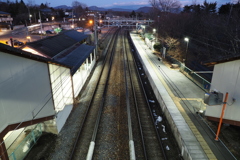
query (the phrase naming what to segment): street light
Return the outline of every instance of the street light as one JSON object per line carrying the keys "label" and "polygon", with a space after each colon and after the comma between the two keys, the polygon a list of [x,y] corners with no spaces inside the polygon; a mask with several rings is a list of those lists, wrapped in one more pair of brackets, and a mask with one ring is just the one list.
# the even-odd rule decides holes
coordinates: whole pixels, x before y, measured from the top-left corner
{"label": "street light", "polygon": [[32,15],[31,14],[29,16],[30,24],[31,26],[31,19]]}
{"label": "street light", "polygon": [[31,37],[29,36],[25,37],[27,38],[28,42],[31,42]]}
{"label": "street light", "polygon": [[160,29],[159,28],[159,20],[160,16],[158,14],[158,18],[157,29],[157,33],[156,37],[158,38]]}
{"label": "street light", "polygon": [[155,32],[156,34],[156,29],[154,27],[153,32],[154,35],[155,33],[155,44],[157,42],[157,38]]}
{"label": "street light", "polygon": [[184,40],[185,41],[187,42],[186,52],[185,59],[185,63],[187,60],[187,56],[188,48],[189,38],[185,37]]}
{"label": "street light", "polygon": [[145,32],[145,26],[142,26],[143,30],[142,32],[143,34],[144,39],[145,37],[144,38]]}

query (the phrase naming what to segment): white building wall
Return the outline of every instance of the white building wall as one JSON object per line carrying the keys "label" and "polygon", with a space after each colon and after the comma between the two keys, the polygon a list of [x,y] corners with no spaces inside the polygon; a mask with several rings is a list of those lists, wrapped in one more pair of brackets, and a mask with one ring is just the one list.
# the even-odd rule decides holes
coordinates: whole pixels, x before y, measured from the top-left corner
{"label": "white building wall", "polygon": [[93,68],[96,62],[96,56],[92,54],[94,54],[95,53],[91,53],[90,56],[90,58],[85,61],[73,76],[74,93],[74,97],[76,98],[80,92],[84,84],[91,72],[91,71]]}
{"label": "white building wall", "polygon": [[48,71],[48,64],[28,59],[1,52],[0,53],[0,132],[8,126],[8,125],[22,122],[40,118],[53,115],[55,114],[54,109]]}
{"label": "white building wall", "polygon": [[[240,115],[239,117],[240,111],[240,60],[235,60],[237,61],[233,61],[214,65],[214,69],[213,76],[211,86],[211,90],[215,89],[224,94],[224,98],[226,93],[227,92],[229,93],[227,105],[224,115],[224,119],[227,119],[236,121],[240,121]],[[205,115],[208,116],[219,118],[221,114],[222,106],[223,105],[217,105],[215,106],[207,106],[206,112]],[[233,104],[233,98],[237,100]]]}
{"label": "white building wall", "polygon": [[73,93],[72,82],[71,78],[70,69],[65,67],[59,66],[60,65],[49,64],[49,69],[51,81],[53,95],[55,110],[57,112],[56,117],[56,122],[58,133],[60,132],[66,121],[73,107]]}
{"label": "white building wall", "polygon": [[65,67],[59,66],[60,65],[49,64],[49,69],[51,81],[52,90],[53,94],[54,104],[56,112],[63,110],[65,106],[69,104],[73,104],[73,98],[72,85],[71,78],[70,69]]}

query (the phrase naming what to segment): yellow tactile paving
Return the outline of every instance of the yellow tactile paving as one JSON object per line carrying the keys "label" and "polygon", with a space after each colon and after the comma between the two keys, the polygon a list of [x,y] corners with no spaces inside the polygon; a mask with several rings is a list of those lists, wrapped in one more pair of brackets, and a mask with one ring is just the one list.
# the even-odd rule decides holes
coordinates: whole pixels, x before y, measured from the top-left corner
{"label": "yellow tactile paving", "polygon": [[177,99],[184,100],[194,100],[200,102],[204,100],[201,98],[179,98]]}
{"label": "yellow tactile paving", "polygon": [[[159,72],[156,68],[156,66],[152,64],[151,60],[147,59],[149,58],[145,56],[149,63],[151,65],[155,72],[157,76],[160,80],[169,94],[172,99],[187,123],[192,131],[196,137],[207,156],[210,160],[217,160],[217,159],[213,153],[204,139],[200,133],[192,122],[188,116],[185,112],[183,108],[180,103],[180,100],[182,100],[182,98],[175,97],[171,90],[165,82],[159,73]],[[196,98],[187,98],[189,100],[196,100],[200,101],[200,99]],[[185,101],[187,99],[185,98],[184,98]]]}

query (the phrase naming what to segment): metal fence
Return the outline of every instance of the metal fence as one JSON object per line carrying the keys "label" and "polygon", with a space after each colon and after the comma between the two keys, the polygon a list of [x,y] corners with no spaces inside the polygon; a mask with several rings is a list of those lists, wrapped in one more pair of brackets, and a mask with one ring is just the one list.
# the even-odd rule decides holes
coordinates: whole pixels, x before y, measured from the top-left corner
{"label": "metal fence", "polygon": [[42,134],[42,129],[41,124],[37,124],[39,125],[36,125],[34,129],[30,132],[29,133],[14,150],[9,156],[9,159],[12,160],[21,160],[25,158],[25,157],[31,149],[35,144]]}
{"label": "metal fence", "polygon": [[180,68],[180,71],[187,77],[200,87],[202,89],[207,92],[209,92],[209,91],[211,84],[211,83],[196,73],[192,70],[187,67],[182,63],[179,61],[175,59],[170,56],[166,55],[166,60],[173,64],[177,64]]}

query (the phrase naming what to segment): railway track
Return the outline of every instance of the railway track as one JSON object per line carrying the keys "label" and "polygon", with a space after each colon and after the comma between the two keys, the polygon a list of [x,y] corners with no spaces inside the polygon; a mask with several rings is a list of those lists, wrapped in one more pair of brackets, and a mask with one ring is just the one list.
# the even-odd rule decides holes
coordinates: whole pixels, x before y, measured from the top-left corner
{"label": "railway track", "polygon": [[[154,123],[154,120],[153,115],[150,108],[148,99],[143,86],[140,76],[138,72],[138,69],[142,70],[141,66],[137,65],[134,58],[132,54],[126,54],[126,61],[128,61],[128,70],[129,74],[128,75],[130,82],[131,86],[131,90],[133,99],[132,100],[135,111],[132,111],[132,113],[135,113],[135,116],[138,121],[137,123],[138,125],[138,131],[139,135],[134,136],[136,146],[137,145],[141,148],[137,150],[138,152],[136,153],[137,159],[167,159],[161,140],[161,136],[157,131],[157,129]],[[126,37],[124,40],[125,46],[127,51],[131,53],[131,48],[129,45],[128,40]],[[139,137],[140,134],[140,138],[138,141],[137,137]],[[127,37],[127,35],[124,36]],[[141,144],[136,144],[139,143]]]}
{"label": "railway track", "polygon": [[107,48],[105,58],[102,64],[102,68],[100,72],[100,76],[93,87],[87,109],[81,123],[80,128],[69,159],[121,159],[168,159],[166,144],[162,143],[166,135],[162,135],[159,131],[156,119],[156,111],[153,111],[150,105],[153,101],[149,102],[148,98],[149,98],[144,90],[144,84],[146,83],[140,80],[143,75],[138,73],[141,67],[139,65],[132,54],[132,48],[128,43],[126,31],[123,29],[118,29],[113,35]]}

